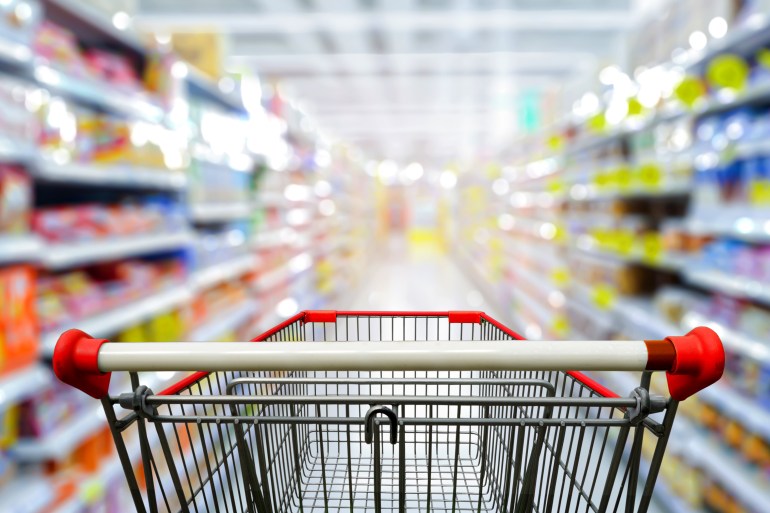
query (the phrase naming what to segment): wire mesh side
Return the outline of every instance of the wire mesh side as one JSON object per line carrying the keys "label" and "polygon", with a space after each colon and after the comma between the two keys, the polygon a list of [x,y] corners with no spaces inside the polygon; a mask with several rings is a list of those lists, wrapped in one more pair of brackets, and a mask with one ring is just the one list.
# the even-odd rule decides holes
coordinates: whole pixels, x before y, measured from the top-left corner
{"label": "wire mesh side", "polygon": [[[533,384],[507,386],[499,383],[520,380],[552,383],[557,397],[602,399],[573,377],[556,372],[469,372],[335,373],[215,373],[181,392],[194,397],[226,394],[227,384],[240,377],[260,378],[264,381],[246,384],[237,392],[245,397],[303,396],[309,399],[299,404],[162,404],[155,416],[145,421],[150,448],[148,461],[152,482],[140,468],[131,469],[145,488],[143,495],[149,511],[285,512],[304,511],[437,511],[542,512],[639,511],[641,493],[637,491],[645,472],[638,457],[643,439],[635,434],[646,427],[631,427],[618,407],[555,406],[550,413],[545,406],[484,405],[482,399],[498,397],[546,397],[547,391]],[[361,420],[369,405],[343,401],[337,404],[313,403],[312,397],[338,396],[351,398],[367,396],[450,397],[468,398],[462,405],[434,404],[391,405],[401,420],[398,445],[389,444],[391,425],[379,418],[373,445],[365,444]],[[531,420],[548,418],[565,420],[542,425]],[[399,379],[418,380],[419,385],[399,384]],[[235,423],[233,409],[244,420]],[[159,440],[161,432],[167,440],[166,447]],[[327,382],[309,385],[313,379]]]}

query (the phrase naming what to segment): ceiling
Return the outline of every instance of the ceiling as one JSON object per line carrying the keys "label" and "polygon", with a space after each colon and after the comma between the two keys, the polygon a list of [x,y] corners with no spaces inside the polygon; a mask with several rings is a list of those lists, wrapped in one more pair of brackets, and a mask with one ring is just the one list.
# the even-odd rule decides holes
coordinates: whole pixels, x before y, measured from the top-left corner
{"label": "ceiling", "polygon": [[227,61],[230,66],[255,70],[262,79],[280,82],[281,91],[298,103],[329,136],[356,143],[372,158],[390,158],[400,162],[418,161],[432,166],[452,161],[494,157],[521,133],[543,122],[547,116],[540,111],[543,97],[589,76],[595,77],[598,67],[623,60],[625,36],[649,2],[624,0],[219,0],[135,0],[135,26],[162,33],[216,30],[226,34]]}

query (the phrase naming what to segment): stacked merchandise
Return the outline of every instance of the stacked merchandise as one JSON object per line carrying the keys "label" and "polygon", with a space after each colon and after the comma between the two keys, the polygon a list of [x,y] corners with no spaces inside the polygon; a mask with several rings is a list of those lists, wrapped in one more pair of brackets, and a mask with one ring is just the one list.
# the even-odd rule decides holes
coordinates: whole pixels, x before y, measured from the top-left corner
{"label": "stacked merchandise", "polygon": [[[684,332],[697,325],[712,326],[722,337],[728,357],[724,380],[681,406],[682,416],[675,424],[657,490],[663,509],[678,512],[758,513],[767,510],[770,498],[767,487],[770,426],[770,345],[765,341],[770,315],[770,279],[767,248],[770,241],[769,151],[766,122],[770,101],[767,60],[770,37],[768,18],[747,12],[736,19],[734,31],[723,38],[729,11],[712,12],[696,29],[715,34],[715,40],[706,49],[674,52],[675,61],[637,70],[634,81],[614,67],[602,72],[606,95],[589,93],[583,98],[607,100],[607,108],[579,114],[583,118],[560,123],[551,133],[527,142],[528,154],[518,156],[483,193],[484,212],[474,214],[467,197],[457,206],[467,231],[460,245],[472,248],[475,263],[495,258],[496,246],[488,243],[501,237],[511,263],[493,296],[503,308],[516,312],[512,323],[527,337],[586,339],[653,339]],[[635,386],[640,376],[622,376],[607,384],[622,394]],[[465,183],[464,195],[472,193],[476,185]],[[577,101],[576,112],[594,101]],[[476,271],[491,273],[495,267],[488,265]],[[653,387],[663,390],[666,383],[653,381]],[[504,288],[517,290],[505,298]]]}
{"label": "stacked merchandise", "polygon": [[[342,302],[362,272],[374,229],[366,224],[371,218],[371,179],[361,171],[363,162],[344,148],[331,148],[308,137],[304,130],[300,130],[299,112],[289,116],[282,128],[293,142],[294,154],[284,160],[279,172],[260,175],[261,182],[257,202],[260,208],[257,237],[254,242],[262,257],[252,284],[260,298],[261,310],[265,315],[254,323],[254,331],[263,331],[302,308],[317,309]],[[274,101],[273,108],[287,111],[287,106]]]}
{"label": "stacked merchandise", "polygon": [[[255,154],[252,119],[265,112],[248,112],[212,82],[189,70],[173,56],[146,47],[129,32],[119,31],[80,10],[69,12],[66,2],[9,1],[0,6],[0,56],[5,74],[0,75],[0,227],[0,511],[14,513],[61,512],[123,512],[130,498],[100,404],[58,383],[50,372],[50,357],[59,334],[70,326],[120,342],[241,340],[253,338],[274,316],[293,313],[293,309],[323,307],[349,283],[335,278],[354,279],[351,261],[361,261],[364,236],[370,232],[360,211],[366,203],[360,162],[319,150],[316,140],[300,140],[284,130],[270,135],[285,148],[289,168]],[[263,244],[266,236],[284,227],[297,232],[297,244],[283,246],[278,253]],[[271,290],[267,266],[278,268],[287,264],[306,279],[290,279]],[[181,373],[147,373],[141,382],[158,391]],[[310,189],[309,201],[295,201],[290,184]],[[128,443],[131,461],[139,462],[138,440]],[[318,165],[308,165],[309,158],[321,154]],[[282,197],[270,207],[277,186]],[[345,196],[356,197],[348,206]],[[176,108],[189,104],[189,112]]]}

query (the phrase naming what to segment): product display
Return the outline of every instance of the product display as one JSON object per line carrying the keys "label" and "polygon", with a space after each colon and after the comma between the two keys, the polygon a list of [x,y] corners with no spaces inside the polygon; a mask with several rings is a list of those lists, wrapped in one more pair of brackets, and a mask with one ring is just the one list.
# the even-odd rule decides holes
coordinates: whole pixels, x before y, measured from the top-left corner
{"label": "product display", "polygon": [[72,320],[81,319],[121,306],[169,287],[182,283],[186,276],[184,264],[178,258],[164,261],[126,261],[102,264],[82,270],[40,276],[38,283],[37,313],[43,330],[47,331]]}
{"label": "product display", "polygon": [[[210,3],[59,0],[4,0],[0,10],[0,513],[128,513],[139,492],[160,511],[478,511],[628,511],[634,513],[768,513],[770,491],[770,0],[665,0],[658,2],[409,2],[308,2]],[[71,328],[120,344],[126,353],[155,347],[183,359],[211,351],[203,368],[226,358],[225,343],[250,340],[306,310],[319,310],[261,338],[288,342],[377,340],[478,342],[517,339],[503,325],[527,339],[602,344],[588,365],[651,347],[647,360],[661,367],[663,338],[706,325],[721,337],[726,357],[722,378],[687,400],[656,402],[683,390],[663,372],[637,371],[525,374],[525,379],[557,380],[553,391],[538,381],[494,391],[500,374],[477,386],[464,372],[406,379],[458,379],[443,392],[422,381],[413,391],[385,373],[363,387],[351,373],[328,374],[324,383],[266,370],[255,384],[227,387],[235,378],[255,378],[254,369],[190,377],[195,370],[152,370],[112,373],[109,394],[134,391],[136,378],[158,396],[159,424],[145,411],[126,429],[111,432],[101,404],[57,380],[59,336]],[[159,403],[207,392],[244,398],[227,405]],[[362,406],[327,399],[351,395],[386,397]],[[539,403],[552,393],[583,405]],[[630,419],[648,406],[657,411],[642,425]],[[413,488],[414,469],[428,468],[429,478]],[[650,501],[643,486],[661,467]],[[85,375],[86,352],[77,353],[77,375]],[[125,468],[131,468],[139,489],[126,487]],[[698,358],[698,365],[720,366],[719,356]],[[387,397],[408,394],[418,409]],[[297,400],[288,405],[273,397],[286,392]],[[510,408],[511,396],[535,401]],[[126,460],[115,449],[116,438],[125,442]],[[125,397],[113,412],[126,416]],[[183,378],[191,387],[168,391]],[[639,384],[654,396],[649,406]]]}
{"label": "product display", "polygon": [[40,129],[38,140],[43,156],[56,164],[62,165],[70,163],[90,164],[97,168],[133,165],[156,170],[169,170],[180,169],[187,158],[187,142],[173,131],[165,127],[98,112],[44,92],[37,92],[31,101],[36,102],[39,95],[41,103],[37,111]]}
{"label": "product display", "polygon": [[19,265],[0,268],[0,374],[10,372],[28,365],[38,357],[38,339],[39,331],[35,305],[36,289],[36,274],[33,267]]}
{"label": "product display", "polygon": [[30,231],[32,205],[32,184],[27,174],[18,166],[0,164],[0,237],[11,235],[24,235]]}
{"label": "product display", "polygon": [[181,232],[186,226],[186,218],[180,206],[161,202],[155,203],[149,202],[143,205],[118,205],[112,206],[95,204],[36,209],[32,221],[33,231],[48,241],[60,243],[67,242],[79,242],[114,237]]}

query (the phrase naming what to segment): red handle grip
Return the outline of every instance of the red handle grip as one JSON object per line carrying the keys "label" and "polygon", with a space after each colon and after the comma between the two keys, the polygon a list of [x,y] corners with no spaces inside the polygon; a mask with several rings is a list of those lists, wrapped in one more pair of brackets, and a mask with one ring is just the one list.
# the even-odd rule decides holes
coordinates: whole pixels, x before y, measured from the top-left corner
{"label": "red handle grip", "polygon": [[84,392],[97,399],[104,397],[108,394],[111,373],[102,373],[98,367],[98,355],[100,346],[108,341],[104,339],[96,339],[79,330],[72,329],[63,333],[59,338],[54,350],[53,361],[53,370],[59,380]]}
{"label": "red handle grip", "polygon": [[672,398],[678,401],[684,400],[703,389],[715,383],[722,377],[725,365],[725,355],[722,343],[716,332],[706,327],[696,327],[685,336],[671,336],[666,339],[675,347],[676,355],[671,369],[666,373],[669,391]]}

